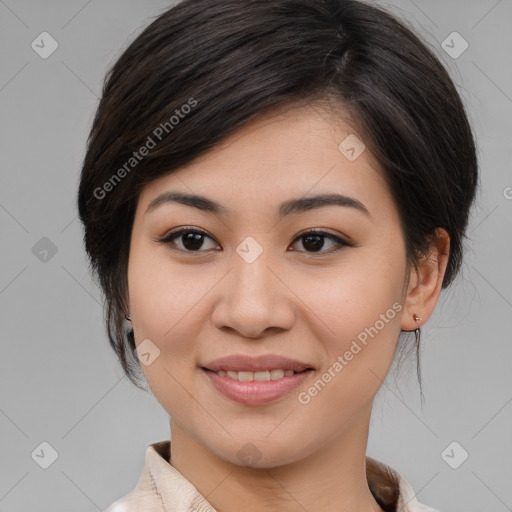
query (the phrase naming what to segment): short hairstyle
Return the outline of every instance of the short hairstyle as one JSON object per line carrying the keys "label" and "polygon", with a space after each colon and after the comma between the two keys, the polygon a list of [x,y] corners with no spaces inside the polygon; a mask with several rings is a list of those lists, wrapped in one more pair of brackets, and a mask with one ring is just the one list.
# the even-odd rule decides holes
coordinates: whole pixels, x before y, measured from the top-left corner
{"label": "short hairstyle", "polygon": [[109,340],[127,376],[137,387],[140,366],[135,353],[133,331],[127,332],[124,317],[127,307],[127,272],[131,232],[139,193],[146,184],[183,166],[214,147],[259,114],[290,101],[335,99],[340,116],[348,112],[364,142],[383,170],[399,212],[406,245],[407,261],[415,265],[426,254],[435,229],[442,226],[450,235],[450,253],[442,288],[450,284],[461,267],[465,231],[477,184],[477,158],[472,130],[456,87],[435,54],[406,25],[381,8],[354,0],[184,0],[161,14],[142,31],[108,70],[88,140],[78,191],[78,213],[84,228],[84,242],[93,273],[98,278],[105,300],[105,319]]}

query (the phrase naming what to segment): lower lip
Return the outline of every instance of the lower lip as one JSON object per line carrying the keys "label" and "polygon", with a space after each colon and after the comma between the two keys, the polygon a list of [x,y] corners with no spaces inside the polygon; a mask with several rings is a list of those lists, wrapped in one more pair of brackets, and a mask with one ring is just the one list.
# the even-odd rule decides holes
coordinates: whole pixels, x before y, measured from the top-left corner
{"label": "lower lip", "polygon": [[262,405],[276,400],[284,396],[302,384],[309,376],[313,370],[308,370],[275,380],[244,382],[221,376],[214,372],[209,370],[202,369],[215,388],[233,401],[247,405]]}

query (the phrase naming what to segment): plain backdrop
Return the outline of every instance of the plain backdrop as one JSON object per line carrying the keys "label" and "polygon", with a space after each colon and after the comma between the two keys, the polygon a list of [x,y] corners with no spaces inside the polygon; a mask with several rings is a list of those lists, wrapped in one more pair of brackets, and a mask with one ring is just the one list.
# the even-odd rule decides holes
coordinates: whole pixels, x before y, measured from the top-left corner
{"label": "plain backdrop", "polygon": [[[146,25],[173,3],[162,0],[0,0],[0,260],[0,510],[11,512],[81,512],[102,510],[134,487],[141,471],[147,444],[169,438],[169,418],[151,394],[139,391],[124,378],[105,335],[100,291],[89,274],[74,200],[87,138],[107,68]],[[380,3],[407,21],[427,40],[448,68],[466,104],[477,137],[482,185],[471,220],[463,270],[451,289],[444,291],[435,313],[422,330],[422,363],[425,403],[421,406],[413,358],[403,364],[397,381],[390,375],[376,399],[367,453],[397,469],[412,485],[420,502],[444,511],[487,512],[512,510],[512,182],[511,161],[512,109],[512,2],[508,0],[395,0]],[[45,58],[32,45],[45,38],[44,51],[57,50]],[[442,46],[446,39],[452,48],[451,55]],[[42,454],[53,463],[45,470]],[[453,58],[467,43],[464,53]]]}

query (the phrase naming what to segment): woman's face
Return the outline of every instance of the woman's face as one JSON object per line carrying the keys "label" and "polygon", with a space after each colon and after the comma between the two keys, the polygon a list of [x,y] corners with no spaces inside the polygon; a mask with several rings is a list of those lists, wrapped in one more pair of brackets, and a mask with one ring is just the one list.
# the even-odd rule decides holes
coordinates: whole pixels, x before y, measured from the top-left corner
{"label": "woman's face", "polygon": [[[130,311],[142,369],[153,392],[176,425],[218,456],[239,465],[251,459],[256,465],[269,467],[299,460],[355,430],[362,438],[370,416],[372,402],[392,363],[400,331],[407,270],[404,241],[397,210],[388,187],[371,156],[354,137],[354,130],[323,110],[302,106],[251,122],[217,148],[177,171],[148,184],[139,197],[132,234],[128,273]],[[231,378],[254,379],[254,374],[213,375],[214,360],[235,355],[247,358],[232,362],[230,371],[258,369],[257,382],[237,382]],[[160,198],[157,205],[147,207],[161,195],[173,193],[201,196],[194,206]],[[311,369],[293,376],[276,371],[288,365],[280,356]],[[341,195],[351,198],[337,203],[314,200],[319,195]],[[269,355],[260,367],[251,366],[255,358]],[[187,230],[171,239],[168,234],[179,229]],[[205,200],[219,205],[216,212]],[[312,229],[323,233],[306,235]]]}

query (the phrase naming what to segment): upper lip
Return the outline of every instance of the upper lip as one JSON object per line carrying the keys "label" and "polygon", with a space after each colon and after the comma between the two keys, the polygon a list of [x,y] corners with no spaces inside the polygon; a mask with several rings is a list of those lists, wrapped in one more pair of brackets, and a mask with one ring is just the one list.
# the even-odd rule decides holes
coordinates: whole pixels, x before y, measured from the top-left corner
{"label": "upper lip", "polygon": [[281,356],[273,354],[269,354],[252,357],[246,354],[233,355],[213,360],[202,367],[216,372],[220,370],[229,371],[262,371],[274,369],[293,370],[298,372],[307,369],[313,369],[311,365],[294,360]]}

